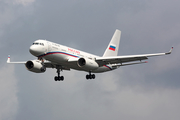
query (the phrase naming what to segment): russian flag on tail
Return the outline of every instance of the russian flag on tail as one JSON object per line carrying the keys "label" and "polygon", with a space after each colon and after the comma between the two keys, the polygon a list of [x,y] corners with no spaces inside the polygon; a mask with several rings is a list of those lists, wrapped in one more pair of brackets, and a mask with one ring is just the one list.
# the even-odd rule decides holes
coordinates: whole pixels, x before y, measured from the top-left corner
{"label": "russian flag on tail", "polygon": [[112,45],[110,45],[109,50],[115,51],[116,47]]}

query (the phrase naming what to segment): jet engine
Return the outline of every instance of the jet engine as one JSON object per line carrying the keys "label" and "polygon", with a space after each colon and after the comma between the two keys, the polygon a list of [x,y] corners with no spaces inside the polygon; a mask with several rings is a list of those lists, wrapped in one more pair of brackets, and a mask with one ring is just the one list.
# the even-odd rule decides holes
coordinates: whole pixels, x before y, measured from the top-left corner
{"label": "jet engine", "polygon": [[86,58],[80,58],[77,63],[79,67],[85,70],[89,71],[97,69],[99,66],[100,65],[96,64],[98,63],[93,60]]}
{"label": "jet engine", "polygon": [[25,65],[28,70],[32,72],[38,73],[42,73],[46,71],[46,67],[41,64],[43,63],[39,60],[34,60],[30,61],[27,61]]}

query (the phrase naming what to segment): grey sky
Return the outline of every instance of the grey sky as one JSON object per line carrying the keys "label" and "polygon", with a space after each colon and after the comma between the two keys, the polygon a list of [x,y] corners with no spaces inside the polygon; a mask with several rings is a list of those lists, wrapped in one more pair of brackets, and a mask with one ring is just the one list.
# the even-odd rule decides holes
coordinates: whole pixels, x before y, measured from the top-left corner
{"label": "grey sky", "polygon": [[[110,1],[106,0],[93,1],[83,0],[63,1],[53,0],[0,0],[0,52],[1,56],[0,65],[0,120],[8,119],[11,120],[47,120],[51,119],[56,120],[67,120],[71,119],[76,120],[97,120],[102,119],[107,120],[111,119],[116,120],[122,119],[127,120],[131,119],[136,120],[157,120],[161,119],[166,120],[172,119],[179,120],[180,103],[180,83],[179,79],[180,63],[180,57],[179,53],[180,49],[180,18],[179,14],[180,8],[180,1],[176,0],[167,1],[161,0],[114,0]],[[87,81],[85,78],[86,73],[77,71],[63,71],[61,74],[65,76],[65,81],[56,83],[53,79],[56,74],[56,69],[48,69],[44,74],[37,74],[27,71],[24,65],[6,65],[7,55],[11,54],[11,60],[23,61],[35,59],[29,52],[29,47],[36,39],[44,39],[75,48],[101,56],[105,50],[116,28],[120,29],[122,33],[119,51],[119,55],[151,53],[158,52],[167,52],[173,44],[174,48],[172,55],[159,57],[150,58],[146,64],[122,67],[114,71],[100,74],[96,74],[96,80]]]}

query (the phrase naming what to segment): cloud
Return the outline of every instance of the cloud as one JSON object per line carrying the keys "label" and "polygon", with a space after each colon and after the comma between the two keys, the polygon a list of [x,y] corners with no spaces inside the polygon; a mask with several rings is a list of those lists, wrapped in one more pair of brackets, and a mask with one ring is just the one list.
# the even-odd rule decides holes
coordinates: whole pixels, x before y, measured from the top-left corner
{"label": "cloud", "polygon": [[[1,43],[0,48],[5,49],[6,49],[5,45],[12,45],[13,38],[15,38],[14,35],[17,36],[19,36],[19,33],[17,33],[22,26],[24,22],[20,21],[21,17],[25,18],[25,16],[28,16],[32,14],[33,12],[33,7],[29,5],[31,5],[36,1],[32,0],[26,1],[13,0],[2,0],[0,6],[0,17],[1,15],[0,24],[0,39]],[[7,35],[8,34],[10,35]]]}
{"label": "cloud", "polygon": [[[4,109],[0,109],[0,112],[4,113],[0,118],[7,118],[7,112],[14,119],[36,119],[40,120],[49,119],[102,119],[106,120],[111,119],[117,120],[122,119],[161,119],[179,118],[179,99],[180,86],[179,77],[179,53],[180,49],[179,38],[179,23],[180,19],[178,15],[179,8],[179,4],[174,2],[175,0],[167,2],[162,0],[158,1],[148,1],[138,0],[134,2],[132,0],[110,1],[75,1],[71,2],[67,1],[53,1],[45,0],[31,1],[5,0],[0,6],[0,15],[3,16],[0,22],[0,27],[2,32],[0,32],[1,51],[2,59],[1,63],[4,67],[0,70],[0,77],[7,80],[1,80],[1,89],[2,98],[6,100],[6,104],[0,103]],[[25,61],[32,59],[36,59],[28,51],[29,47],[33,41],[40,38],[45,39],[68,46],[99,55],[102,55],[110,40],[116,28],[122,30],[121,42],[119,52],[120,55],[158,52],[167,52],[173,44],[174,48],[172,55],[150,58],[148,64],[121,67],[117,70],[101,74],[96,74],[96,79],[87,81],[84,76],[88,73],[75,71],[65,71],[61,73],[66,79],[62,82],[55,82],[53,77],[57,74],[55,69],[49,70],[42,74],[37,74],[27,71],[23,65],[16,65],[16,67],[9,65],[7,68],[3,65],[7,55],[11,54],[13,62],[15,60]],[[4,94],[5,89],[10,94]]]}
{"label": "cloud", "polygon": [[17,95],[18,89],[17,84],[17,80],[14,74],[14,66],[4,65],[0,70],[0,107],[1,105],[0,110],[0,119],[2,120],[6,119],[13,120],[16,115],[18,111],[18,99]]}
{"label": "cloud", "polygon": [[14,1],[18,4],[23,4],[21,5],[26,6],[31,4],[36,1],[34,0],[16,0]]}
{"label": "cloud", "polygon": [[[116,120],[123,119],[128,120],[132,118],[136,120],[143,119],[151,120],[153,118],[157,120],[161,118],[167,120],[172,117],[175,119],[179,119],[179,114],[180,106],[178,101],[180,100],[180,94],[179,96],[180,89],[169,89],[162,87],[153,87],[147,90],[144,85],[138,84],[133,85],[135,86],[128,85],[124,85],[123,82],[127,78],[123,76],[119,76],[116,72],[123,72],[123,70],[119,70],[105,74],[97,74],[97,80],[85,80],[85,72],[79,72],[73,71],[60,73],[65,76],[65,81],[61,82],[55,82],[53,79],[53,75],[55,74],[55,70],[48,70],[46,74],[35,74],[26,72],[24,73],[28,73],[26,77],[22,77],[23,81],[20,82],[20,89],[22,89],[19,97],[21,102],[21,108],[18,115],[18,119],[26,119],[24,118],[33,119],[85,119],[89,120],[96,119],[94,120],[102,119],[107,120],[111,119]],[[116,84],[119,80],[122,84]],[[24,79],[28,77],[31,77],[31,79]]]}
{"label": "cloud", "polygon": [[26,6],[30,5],[36,1],[34,0],[1,0],[4,1],[4,2],[9,4],[20,5]]}
{"label": "cloud", "polygon": [[[132,119],[132,118],[136,120],[141,119],[151,120],[152,118],[156,120],[162,119],[165,120],[174,119],[178,119],[179,117],[178,111],[180,110],[180,104],[178,104],[179,99],[180,101],[180,97],[179,93],[180,91],[179,89],[175,90],[169,89],[157,89],[149,93],[141,91],[137,91],[134,89],[129,88],[127,89],[123,89],[122,91],[118,91],[118,93],[114,96],[113,101],[114,105],[113,109],[113,116],[118,116],[122,119],[129,120],[127,119]],[[139,89],[140,87],[141,86],[136,87]],[[115,111],[114,109],[115,107],[116,109]]]}

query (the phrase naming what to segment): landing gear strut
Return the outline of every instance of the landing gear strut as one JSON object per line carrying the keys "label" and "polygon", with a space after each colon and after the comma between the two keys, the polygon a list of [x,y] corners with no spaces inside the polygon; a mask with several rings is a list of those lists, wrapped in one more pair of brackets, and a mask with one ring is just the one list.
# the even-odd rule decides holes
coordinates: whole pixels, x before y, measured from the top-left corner
{"label": "landing gear strut", "polygon": [[64,80],[64,76],[60,76],[60,67],[57,67],[57,72],[58,76],[55,76],[54,79],[56,81],[63,81]]}
{"label": "landing gear strut", "polygon": [[86,75],[86,79],[88,80],[89,79],[95,79],[95,74],[91,74],[91,73],[90,71],[88,75]]}

